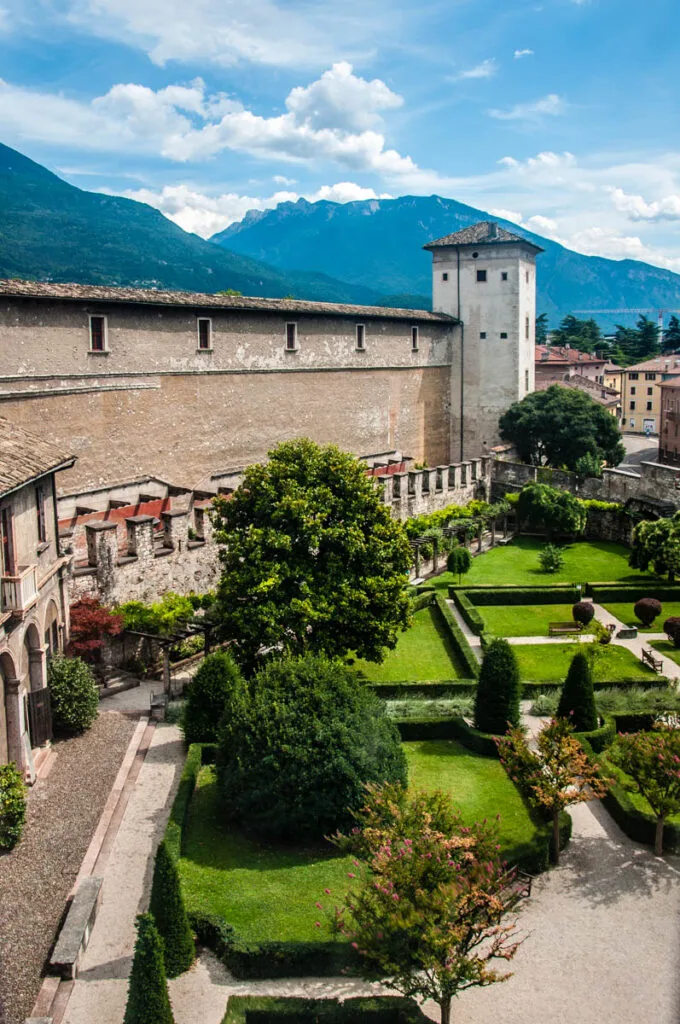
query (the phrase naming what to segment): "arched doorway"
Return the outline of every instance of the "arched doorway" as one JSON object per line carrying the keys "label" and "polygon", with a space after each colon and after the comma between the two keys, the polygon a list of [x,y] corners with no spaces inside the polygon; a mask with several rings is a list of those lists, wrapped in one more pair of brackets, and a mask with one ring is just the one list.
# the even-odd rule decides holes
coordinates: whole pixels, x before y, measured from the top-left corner
{"label": "arched doorway", "polygon": [[20,700],[20,683],[13,660],[8,653],[2,653],[0,657],[0,763],[14,761],[20,768],[24,767],[25,760],[22,743],[22,720]]}
{"label": "arched doorway", "polygon": [[31,748],[41,746],[52,738],[52,725],[49,690],[47,688],[46,661],[46,649],[40,645],[40,634],[34,622],[27,626],[24,636],[24,663],[22,667],[22,679],[28,691],[25,697],[25,709]]}
{"label": "arched doorway", "polygon": [[54,600],[50,600],[45,617],[43,634],[47,660],[48,664],[51,659],[60,652],[60,630],[59,615],[57,605]]}

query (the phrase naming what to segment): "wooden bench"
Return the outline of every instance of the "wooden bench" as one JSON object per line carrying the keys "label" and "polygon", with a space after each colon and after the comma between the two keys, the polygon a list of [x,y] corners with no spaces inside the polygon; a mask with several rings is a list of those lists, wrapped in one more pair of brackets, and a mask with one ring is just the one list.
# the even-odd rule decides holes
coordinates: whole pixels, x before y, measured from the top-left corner
{"label": "wooden bench", "polygon": [[583,628],[581,624],[572,621],[570,622],[550,622],[548,628],[549,636],[567,635],[572,634],[577,634],[581,632]]}
{"label": "wooden bench", "polygon": [[501,879],[501,885],[499,896],[503,905],[504,909],[508,909],[515,905],[522,898],[528,898],[531,894],[532,877],[515,867],[509,869]]}
{"label": "wooden bench", "polygon": [[663,665],[663,661],[661,657],[656,657],[652,651],[643,648],[642,650],[641,659],[643,663],[649,665],[655,672],[660,673]]}

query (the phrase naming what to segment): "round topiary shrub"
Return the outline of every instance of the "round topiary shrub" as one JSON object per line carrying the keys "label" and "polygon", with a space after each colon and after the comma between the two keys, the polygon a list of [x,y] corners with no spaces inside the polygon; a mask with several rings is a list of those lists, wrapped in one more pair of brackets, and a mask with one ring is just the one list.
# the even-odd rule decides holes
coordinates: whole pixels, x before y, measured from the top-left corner
{"label": "round topiary shrub", "polygon": [[478,682],[475,706],[475,726],[479,730],[496,735],[504,735],[509,725],[519,726],[520,712],[520,675],[516,655],[511,645],[505,639],[496,638],[486,648]]}
{"label": "round topiary shrub", "polygon": [[317,655],[308,655],[302,658],[273,661],[258,672],[239,692],[221,726],[217,760],[223,806],[229,818],[269,839],[317,839],[353,824],[352,812],[364,803],[366,782],[407,784],[406,763],[396,725],[388,719],[383,705],[348,667]]}
{"label": "round topiary shrub", "polygon": [[595,704],[592,674],[589,661],[584,652],[577,652],[572,659],[561,694],[557,710],[557,718],[567,718],[576,732],[586,732],[598,728],[598,717]]}
{"label": "round topiary shrub", "polygon": [[204,658],[189,686],[182,718],[182,725],[187,745],[197,742],[213,742],[217,740],[219,724],[236,690],[243,686],[243,679],[240,670],[230,655],[225,652],[216,652]]}
{"label": "round topiary shrub", "polygon": [[92,725],[98,714],[99,696],[98,688],[91,670],[82,659],[58,656],[51,661],[48,674],[48,684],[51,696],[53,723],[56,732],[70,734],[84,731]]}
{"label": "round topiary shrub", "polygon": [[634,613],[639,620],[645,626],[650,626],[654,620],[662,612],[662,605],[657,599],[651,598],[642,598],[635,603],[634,608]]}
{"label": "round topiary shrub", "polygon": [[467,573],[471,569],[472,557],[470,552],[465,546],[459,546],[454,548],[449,554],[447,560],[447,570],[453,574],[458,575],[460,584],[462,575]]}
{"label": "round topiary shrub", "polygon": [[666,619],[663,625],[663,630],[676,648],[680,648],[680,617],[671,617]]}
{"label": "round topiary shrub", "polygon": [[13,848],[20,839],[24,826],[26,814],[26,788],[21,774],[14,763],[0,765],[0,849],[8,850]]}
{"label": "round topiary shrub", "polygon": [[573,605],[572,610],[572,616],[575,622],[579,623],[585,627],[593,620],[595,612],[592,602],[580,601]]}

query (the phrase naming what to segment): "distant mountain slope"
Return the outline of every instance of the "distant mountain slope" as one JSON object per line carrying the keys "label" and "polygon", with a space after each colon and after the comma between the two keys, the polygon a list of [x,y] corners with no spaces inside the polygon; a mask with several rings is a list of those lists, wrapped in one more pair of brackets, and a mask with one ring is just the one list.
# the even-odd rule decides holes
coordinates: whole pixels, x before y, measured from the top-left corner
{"label": "distant mountain slope", "polygon": [[240,254],[234,254],[181,229],[151,207],[125,198],[111,197],[78,189],[16,151],[0,144],[0,276],[82,283],[137,286],[212,292],[230,288],[252,295],[278,297],[293,294],[299,298],[355,303],[380,304],[381,296],[371,288],[338,282],[315,270],[292,275]]}
{"label": "distant mountain slope", "polygon": [[[431,294],[431,256],[420,248],[426,242],[482,220],[492,219],[488,213],[439,196],[421,197],[408,196],[392,200],[366,200],[341,205],[325,201],[312,204],[304,200],[281,205],[272,211],[248,213],[244,219],[211,239],[233,251],[255,258],[263,258],[282,270],[314,268],[351,283],[373,288],[383,293]],[[538,257],[538,312],[547,312],[553,324],[565,314],[576,309],[634,307],[680,307],[680,275],[633,260],[618,261],[582,255],[506,221],[499,222],[541,245],[546,251]]]}

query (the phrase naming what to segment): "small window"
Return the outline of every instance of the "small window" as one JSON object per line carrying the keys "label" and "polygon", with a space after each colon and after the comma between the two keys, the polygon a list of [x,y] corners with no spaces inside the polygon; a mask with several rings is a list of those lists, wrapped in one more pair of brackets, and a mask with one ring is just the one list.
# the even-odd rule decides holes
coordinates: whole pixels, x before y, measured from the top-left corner
{"label": "small window", "polygon": [[529,282],[529,273],[528,269],[525,273],[525,278],[527,285]]}
{"label": "small window", "polygon": [[635,419],[633,418],[632,417],[629,421],[631,429],[635,427]]}
{"label": "small window", "polygon": [[530,320],[529,316],[525,316],[525,338],[528,340],[530,336]]}
{"label": "small window", "polygon": [[476,272],[476,278],[477,282],[487,282],[487,270],[478,269]]}
{"label": "small window", "polygon": [[635,401],[630,401],[629,407],[630,409],[630,411],[635,411]]}
{"label": "small window", "polygon": [[508,336],[507,332],[500,332],[500,338],[503,339],[507,339],[508,337]]}
{"label": "small window", "polygon": [[527,368],[525,371],[525,392],[529,392],[529,371]]}
{"label": "small window", "polygon": [[649,387],[647,389],[647,394],[648,396],[652,396],[653,394],[653,388]]}
{"label": "small window", "polygon": [[632,372],[628,374],[628,377],[629,381],[636,380],[638,379],[638,372]]}
{"label": "small window", "polygon": [[442,281],[446,282],[447,280],[448,282],[448,272],[443,272],[442,275]]}
{"label": "small window", "polygon": [[631,386],[630,390],[630,394],[633,395],[637,394],[636,393],[636,388],[635,386]]}
{"label": "small window", "polygon": [[652,411],[653,405],[653,403],[648,401],[646,404],[646,407],[647,411]]}
{"label": "small window", "polygon": [[484,332],[480,332],[480,338],[481,340],[485,340],[487,338],[487,334],[484,330]]}
{"label": "small window", "polygon": [[475,259],[477,259],[479,255],[479,252],[475,251],[472,254],[472,258]]}
{"label": "small window", "polygon": [[286,351],[296,351],[298,347],[297,340],[297,323],[286,323]]}
{"label": "small window", "polygon": [[656,372],[645,372],[645,380],[656,380]]}
{"label": "small window", "polygon": [[102,352],[106,351],[106,318],[103,316],[90,316],[90,351],[95,352]]}
{"label": "small window", "polygon": [[419,346],[419,330],[418,326],[412,326],[411,331],[412,351],[417,351]]}
{"label": "small window", "polygon": [[42,485],[35,488],[36,511],[37,517],[38,537],[39,543],[45,543],[47,539],[45,513],[45,504],[44,491]]}
{"label": "small window", "polygon": [[198,336],[198,346],[199,350],[210,350],[212,347],[212,323],[210,318],[199,318],[197,322]]}
{"label": "small window", "polygon": [[508,279],[508,272],[501,272],[501,280],[503,281],[507,281]]}
{"label": "small window", "polygon": [[356,324],[356,349],[360,351],[365,351],[365,325],[361,324]]}

